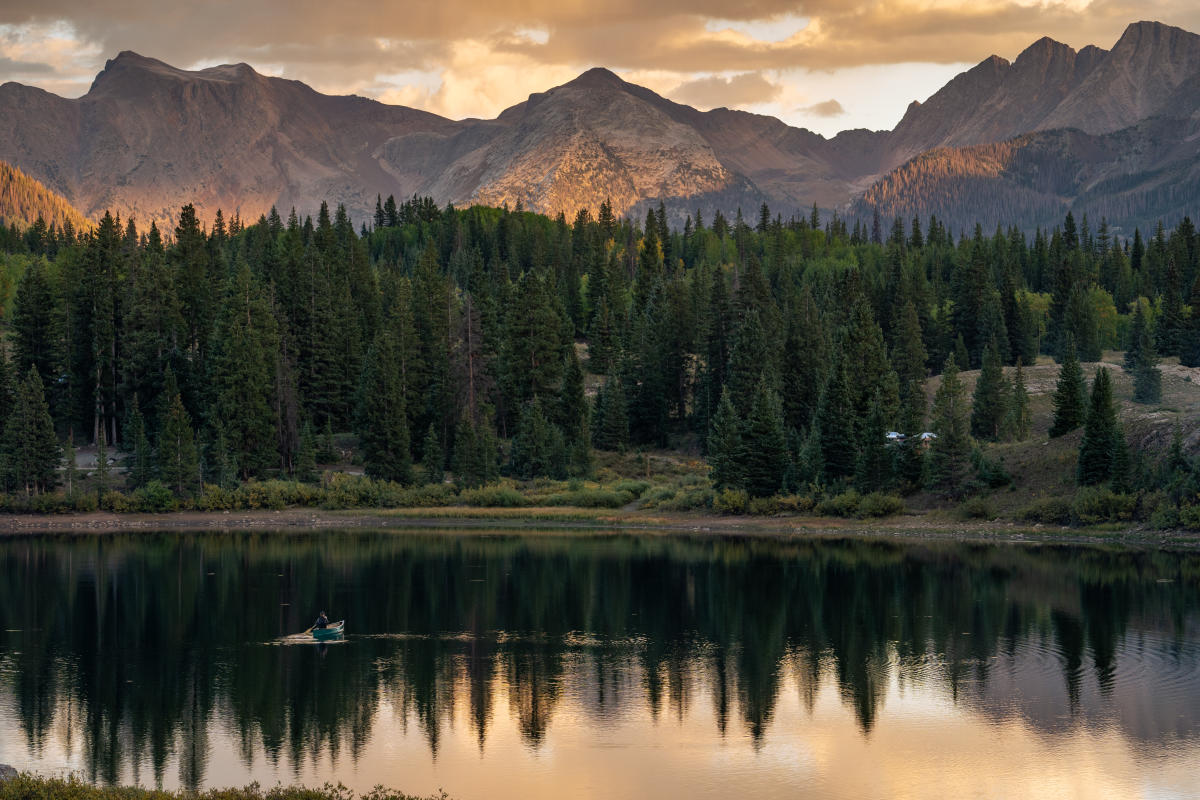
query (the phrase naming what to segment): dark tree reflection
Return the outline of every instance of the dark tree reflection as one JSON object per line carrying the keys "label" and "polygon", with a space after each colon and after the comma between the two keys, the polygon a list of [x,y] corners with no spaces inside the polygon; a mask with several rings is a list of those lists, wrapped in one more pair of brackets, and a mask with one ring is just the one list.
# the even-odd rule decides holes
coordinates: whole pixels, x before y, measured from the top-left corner
{"label": "dark tree reflection", "polygon": [[[681,724],[694,707],[710,706],[722,736],[732,727],[759,745],[769,739],[785,681],[796,681],[802,707],[812,712],[822,685],[831,685],[866,735],[877,724],[892,687],[931,683],[997,717],[1016,712],[1049,727],[1063,723],[1052,698],[1061,691],[1069,718],[1093,714],[1106,702],[1120,721],[1121,654],[1133,639],[1177,663],[1196,658],[1195,633],[1200,613],[1200,556],[1160,552],[1050,546],[1018,547],[855,540],[767,540],[703,537],[406,534],[356,533],[94,536],[8,539],[0,545],[0,702],[13,708],[28,750],[35,758],[51,740],[84,758],[89,779],[111,783],[131,768],[139,780],[162,783],[168,763],[177,763],[181,785],[202,787],[217,722],[247,765],[260,758],[296,769],[318,757],[355,762],[370,740],[381,708],[391,706],[421,733],[434,755],[458,712],[484,752],[501,697],[528,747],[542,746],[566,697],[598,724],[637,706],[660,724]],[[1200,728],[1200,712],[1178,714],[1166,696],[1127,727],[1129,735],[1152,738]],[[280,638],[304,629],[321,607],[349,620],[349,641],[320,648]],[[1059,688],[1031,684],[1022,667],[1039,659],[1052,662]]]}

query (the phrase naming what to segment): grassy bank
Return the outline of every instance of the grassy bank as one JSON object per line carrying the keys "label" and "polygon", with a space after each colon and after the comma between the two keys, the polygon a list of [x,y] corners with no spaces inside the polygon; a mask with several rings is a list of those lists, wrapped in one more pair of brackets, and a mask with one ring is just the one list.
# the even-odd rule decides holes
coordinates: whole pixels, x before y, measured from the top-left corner
{"label": "grassy bank", "polygon": [[[279,786],[267,789],[254,785],[241,788],[213,789],[200,792],[154,790],[135,787],[105,787],[95,786],[75,778],[52,778],[23,773],[7,780],[0,780],[0,800],[354,800],[357,796],[345,787],[327,785],[318,789]],[[423,798],[380,787],[357,797],[363,800],[446,800],[446,795]]]}

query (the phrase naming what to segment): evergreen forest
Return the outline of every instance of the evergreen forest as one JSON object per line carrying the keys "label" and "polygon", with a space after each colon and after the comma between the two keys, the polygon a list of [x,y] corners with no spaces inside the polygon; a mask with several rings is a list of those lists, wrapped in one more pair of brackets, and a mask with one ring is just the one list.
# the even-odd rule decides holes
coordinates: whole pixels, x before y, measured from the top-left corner
{"label": "evergreen forest", "polygon": [[[185,204],[172,231],[106,215],[89,229],[36,220],[30,227],[0,229],[5,356],[0,362],[0,443],[5,491],[15,499],[76,490],[76,448],[96,448],[98,490],[150,488],[176,503],[269,480],[317,483],[324,463],[359,463],[369,479],[399,486],[454,484],[461,491],[509,480],[593,478],[599,452],[673,451],[704,462],[716,503],[787,495],[931,493],[956,500],[1005,482],[1004,465],[989,455],[988,445],[1031,436],[1025,370],[1048,356],[1060,364],[1051,437],[1081,429],[1077,483],[1134,493],[1143,454],[1124,434],[1107,370],[1085,375],[1079,366],[1121,349],[1139,403],[1161,402],[1161,358],[1200,367],[1200,236],[1190,220],[1132,233],[1068,214],[1054,230],[949,230],[937,219],[848,221],[813,211],[785,219],[763,205],[752,218],[695,215],[673,230],[661,205],[637,219],[618,219],[606,203],[569,221],[513,209],[440,207],[428,198],[388,199],[358,228],[343,209],[322,205],[315,217],[200,218]],[[1171,462],[1183,507],[1193,503],[1199,472],[1177,435]],[[978,370],[972,392],[960,375]]]}

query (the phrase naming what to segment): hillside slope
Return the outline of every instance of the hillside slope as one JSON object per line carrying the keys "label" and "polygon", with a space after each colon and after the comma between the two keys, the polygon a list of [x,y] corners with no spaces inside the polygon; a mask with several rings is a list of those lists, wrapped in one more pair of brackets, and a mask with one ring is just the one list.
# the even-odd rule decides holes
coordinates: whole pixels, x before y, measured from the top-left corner
{"label": "hillside slope", "polygon": [[63,197],[9,164],[0,161],[0,225],[16,224],[20,228],[27,227],[40,218],[47,224],[62,230],[65,223],[69,223],[77,231],[88,229],[93,224],[79,212]]}

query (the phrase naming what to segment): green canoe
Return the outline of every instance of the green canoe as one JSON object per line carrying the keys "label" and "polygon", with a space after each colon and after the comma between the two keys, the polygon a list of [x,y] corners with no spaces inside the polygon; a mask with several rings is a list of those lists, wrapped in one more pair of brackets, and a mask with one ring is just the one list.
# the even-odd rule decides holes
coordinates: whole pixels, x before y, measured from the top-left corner
{"label": "green canoe", "polygon": [[336,638],[342,635],[345,623],[343,619],[342,621],[330,623],[326,628],[312,628],[312,637],[317,640],[327,640]]}

